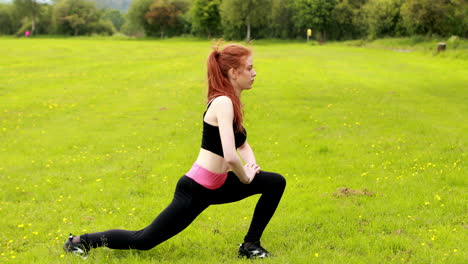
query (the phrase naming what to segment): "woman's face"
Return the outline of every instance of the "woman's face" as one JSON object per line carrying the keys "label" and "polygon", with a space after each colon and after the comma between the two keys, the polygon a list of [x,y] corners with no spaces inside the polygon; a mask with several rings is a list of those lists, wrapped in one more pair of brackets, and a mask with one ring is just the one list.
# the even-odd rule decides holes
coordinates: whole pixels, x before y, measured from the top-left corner
{"label": "woman's face", "polygon": [[252,57],[251,56],[247,56],[244,60],[244,67],[242,67],[236,71],[236,77],[234,81],[238,89],[243,90],[247,90],[252,88],[252,84],[253,84],[256,73],[253,67]]}

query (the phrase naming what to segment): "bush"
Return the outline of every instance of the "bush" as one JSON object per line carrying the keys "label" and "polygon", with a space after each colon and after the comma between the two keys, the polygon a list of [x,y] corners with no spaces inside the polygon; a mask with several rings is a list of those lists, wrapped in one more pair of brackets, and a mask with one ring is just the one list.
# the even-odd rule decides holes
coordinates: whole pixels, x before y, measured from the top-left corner
{"label": "bush", "polygon": [[457,36],[451,36],[447,41],[448,46],[451,48],[452,48],[456,49],[460,44],[460,38]]}
{"label": "bush", "polygon": [[90,29],[93,34],[97,34],[102,35],[111,36],[117,31],[114,26],[112,22],[108,20],[98,20],[100,21],[90,24]]}
{"label": "bush", "polygon": [[143,37],[145,36],[145,32],[143,28],[142,27],[131,22],[127,20],[122,26],[120,32],[128,36],[137,37]]}

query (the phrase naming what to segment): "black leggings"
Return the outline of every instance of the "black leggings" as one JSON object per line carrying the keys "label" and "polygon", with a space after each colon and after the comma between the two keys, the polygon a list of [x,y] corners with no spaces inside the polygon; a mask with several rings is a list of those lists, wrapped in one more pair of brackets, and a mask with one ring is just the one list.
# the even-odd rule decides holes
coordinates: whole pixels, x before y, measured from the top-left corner
{"label": "black leggings", "polygon": [[244,239],[245,242],[255,242],[259,241],[265,228],[273,215],[282,196],[286,183],[285,179],[280,174],[264,171],[260,171],[250,184],[243,184],[233,172],[229,172],[225,183],[220,188],[213,190],[207,189],[185,175],[181,177],[177,184],[174,197],[171,203],[150,225],[143,229],[138,231],[130,231],[117,229],[94,233],[81,235],[80,238],[82,242],[88,249],[105,246],[114,249],[132,249],[147,250],[152,248],[165,241],[183,230],[204,210],[209,206],[213,204],[223,204],[238,201],[255,194],[262,194],[256,206],[251,224],[248,232]]}

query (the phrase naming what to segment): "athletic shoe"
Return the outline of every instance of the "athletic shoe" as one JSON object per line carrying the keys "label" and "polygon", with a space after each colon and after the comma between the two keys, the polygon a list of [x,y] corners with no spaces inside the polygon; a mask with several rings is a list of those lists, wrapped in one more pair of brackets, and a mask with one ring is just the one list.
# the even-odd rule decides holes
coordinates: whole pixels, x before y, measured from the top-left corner
{"label": "athletic shoe", "polygon": [[260,245],[260,242],[251,243],[247,242],[240,245],[239,250],[239,257],[254,258],[264,258],[271,257],[271,254]]}
{"label": "athletic shoe", "polygon": [[85,259],[87,258],[88,251],[86,247],[85,247],[83,243],[73,243],[72,240],[74,236],[71,233],[70,235],[66,241],[63,246],[63,249],[68,253],[72,253]]}

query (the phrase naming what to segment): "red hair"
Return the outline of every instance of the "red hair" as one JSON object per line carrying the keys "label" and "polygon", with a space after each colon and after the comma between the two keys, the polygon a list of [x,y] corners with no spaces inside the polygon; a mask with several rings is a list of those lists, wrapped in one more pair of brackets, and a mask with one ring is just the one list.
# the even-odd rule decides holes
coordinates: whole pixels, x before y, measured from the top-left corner
{"label": "red hair", "polygon": [[208,58],[207,65],[208,89],[207,100],[210,101],[219,96],[226,96],[230,98],[233,104],[234,114],[234,122],[237,131],[242,131],[242,123],[243,119],[242,106],[241,102],[229,80],[228,71],[231,69],[237,70],[246,65],[242,59],[252,54],[248,48],[240,45],[232,44],[226,46],[220,51],[218,51],[218,47],[215,47],[215,50],[211,52]]}

